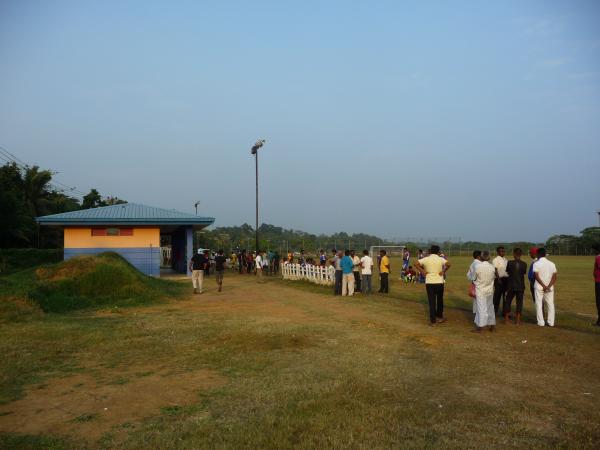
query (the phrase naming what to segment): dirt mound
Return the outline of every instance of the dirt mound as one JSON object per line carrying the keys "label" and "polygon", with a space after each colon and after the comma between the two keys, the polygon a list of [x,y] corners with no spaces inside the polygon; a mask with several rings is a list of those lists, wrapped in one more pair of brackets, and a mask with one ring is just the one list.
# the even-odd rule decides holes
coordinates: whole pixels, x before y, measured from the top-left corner
{"label": "dirt mound", "polygon": [[177,289],[171,283],[151,278],[141,273],[118,254],[108,252],[93,256],[82,256],[73,258],[50,267],[43,267],[36,270],[36,280],[34,288],[29,292],[29,297],[40,305],[45,312],[64,312],[77,309],[102,306],[118,306],[139,305],[169,296]]}

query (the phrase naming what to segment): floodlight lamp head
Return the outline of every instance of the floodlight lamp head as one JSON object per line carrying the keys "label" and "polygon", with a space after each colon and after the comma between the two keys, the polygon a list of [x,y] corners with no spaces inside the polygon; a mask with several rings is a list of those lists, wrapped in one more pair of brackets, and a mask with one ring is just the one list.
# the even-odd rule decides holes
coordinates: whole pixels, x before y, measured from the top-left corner
{"label": "floodlight lamp head", "polygon": [[258,150],[259,149],[264,145],[265,141],[264,139],[259,139],[261,140],[257,140],[255,144],[253,146],[251,150],[251,154],[256,154]]}

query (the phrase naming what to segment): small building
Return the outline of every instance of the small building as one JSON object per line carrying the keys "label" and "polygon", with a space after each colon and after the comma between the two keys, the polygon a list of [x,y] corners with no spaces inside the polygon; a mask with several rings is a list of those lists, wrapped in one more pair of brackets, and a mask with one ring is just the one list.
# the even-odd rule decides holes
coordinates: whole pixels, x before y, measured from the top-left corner
{"label": "small building", "polygon": [[64,231],[64,260],[80,255],[91,255],[109,251],[118,253],[144,274],[160,277],[161,269],[189,274],[188,263],[193,254],[193,232],[204,228],[213,224],[215,219],[211,217],[202,217],[177,211],[154,207],[133,203],[126,203],[102,207],[38,217],[37,222],[42,226],[61,227]]}

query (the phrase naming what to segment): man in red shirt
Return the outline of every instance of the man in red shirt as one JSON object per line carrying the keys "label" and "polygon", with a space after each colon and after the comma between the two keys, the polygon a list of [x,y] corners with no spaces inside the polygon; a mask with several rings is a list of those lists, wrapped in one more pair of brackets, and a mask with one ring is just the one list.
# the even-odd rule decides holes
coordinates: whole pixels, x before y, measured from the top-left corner
{"label": "man in red shirt", "polygon": [[594,248],[596,255],[595,259],[593,275],[595,280],[595,294],[596,304],[598,315],[598,319],[596,323],[597,326],[600,326],[600,244],[597,244]]}

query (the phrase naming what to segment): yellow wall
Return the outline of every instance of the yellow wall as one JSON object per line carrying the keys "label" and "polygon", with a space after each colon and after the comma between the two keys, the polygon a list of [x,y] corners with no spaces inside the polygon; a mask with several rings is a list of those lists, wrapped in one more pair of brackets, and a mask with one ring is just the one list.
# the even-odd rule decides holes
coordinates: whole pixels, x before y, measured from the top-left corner
{"label": "yellow wall", "polygon": [[148,246],[160,247],[160,228],[133,228],[133,236],[91,236],[91,228],[64,228],[64,248],[119,248],[150,247]]}

